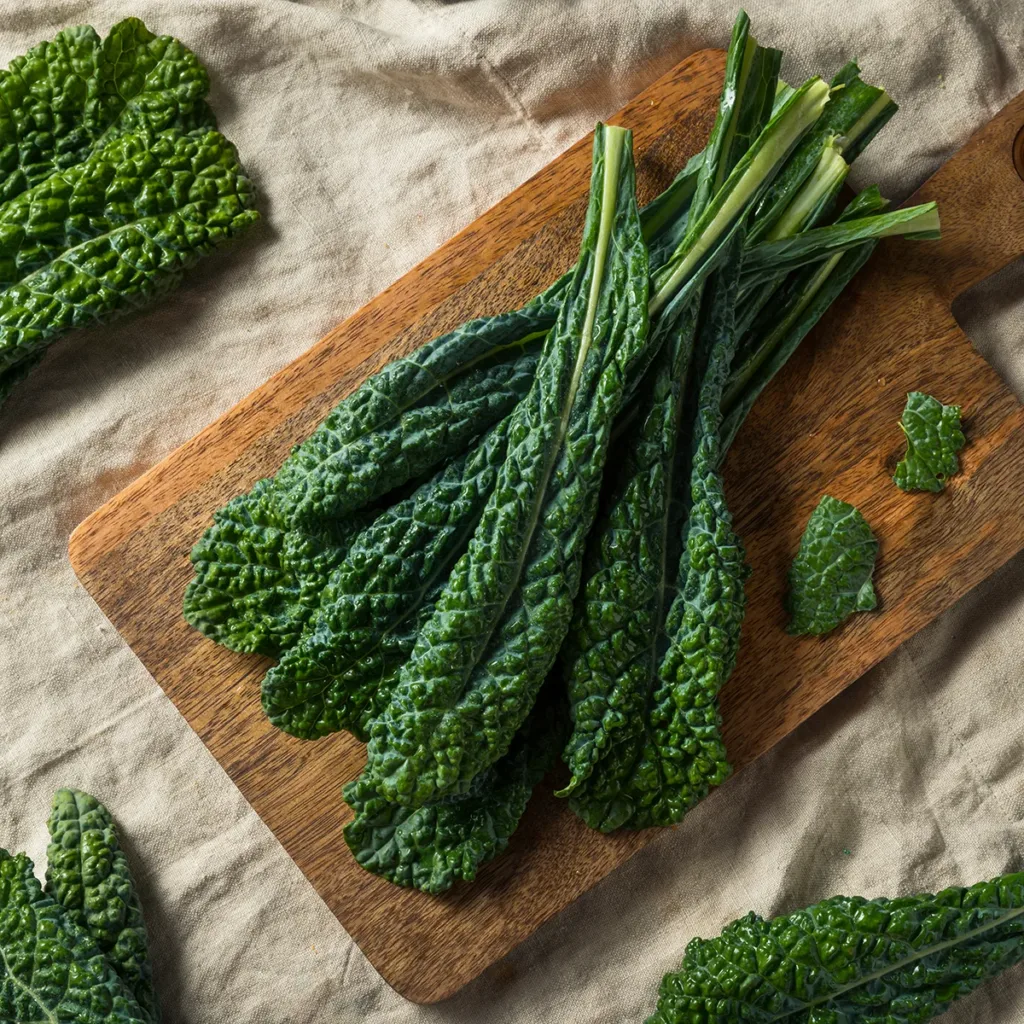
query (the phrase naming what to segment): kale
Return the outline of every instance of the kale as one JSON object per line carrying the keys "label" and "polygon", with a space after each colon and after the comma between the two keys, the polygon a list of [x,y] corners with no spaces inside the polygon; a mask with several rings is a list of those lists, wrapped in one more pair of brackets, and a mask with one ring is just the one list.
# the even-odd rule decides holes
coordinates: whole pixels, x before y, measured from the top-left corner
{"label": "kale", "polygon": [[897,466],[894,478],[895,485],[905,491],[921,490],[941,493],[945,482],[959,471],[958,453],[967,442],[961,428],[961,406],[945,406],[932,396],[918,392],[910,392],[900,423],[907,442],[906,455]]}
{"label": "kale", "polygon": [[67,171],[119,136],[129,133],[175,131],[182,133],[215,128],[214,118],[205,98],[209,90],[209,77],[196,56],[177,40],[167,36],[154,36],[139,19],[128,18],[115,25],[103,41],[90,26],[76,26],[60,32],[53,40],[40,43],[0,72],[0,202],[4,203],[59,171]]}
{"label": "kale", "polygon": [[238,236],[258,219],[251,182],[242,171],[234,147],[216,131],[205,98],[210,82],[195,56],[174,39],[153,36],[137,19],[126,19],[103,41],[88,27],[68,29],[0,71],[0,400],[40,361],[44,348],[63,332],[135,309],[174,288],[188,269],[217,246]]}
{"label": "kale", "polygon": [[[681,430],[678,418],[681,400],[671,398],[674,367],[669,361],[655,378],[655,398],[667,393],[669,399],[653,403],[644,428],[658,427],[635,450],[648,461],[634,463],[623,500],[616,502],[601,538],[603,546],[576,623],[578,634],[570,655],[569,691],[575,727],[565,754],[573,775],[564,791],[574,811],[590,826],[606,832],[624,825],[635,828],[672,824],[730,773],[719,731],[717,694],[734,667],[745,606],[744,582],[749,572],[741,543],[733,530],[720,473],[721,398],[736,345],[735,304],[739,279],[741,234],[734,242],[726,267],[712,279],[697,346],[701,372],[687,505],[674,501],[670,477]],[[679,537],[685,538],[674,588],[665,585],[666,563]],[[613,612],[610,608],[619,587],[630,599]],[[693,316],[682,336],[692,335]],[[623,586],[630,572],[640,577]]]}
{"label": "kale", "polygon": [[267,674],[262,687],[263,708],[273,724],[299,738],[316,738],[344,728],[365,740],[369,722],[388,701],[396,672],[411,653],[413,642],[455,560],[462,554],[492,491],[499,468],[506,456],[509,418],[493,429],[473,453],[457,458],[409,497],[386,510],[354,539],[347,554],[323,585],[319,605],[302,637]]}
{"label": "kale", "polygon": [[365,775],[344,787],[344,796],[355,812],[355,819],[345,827],[345,840],[360,866],[394,883],[436,894],[447,890],[457,881],[473,881],[480,866],[504,851],[523,814],[531,794],[556,759],[563,732],[564,718],[556,702],[541,697],[505,755],[476,776],[466,794],[446,798],[413,810],[383,799]]}
{"label": "kale", "polygon": [[579,578],[583,544],[593,518],[611,428],[637,364],[644,360],[647,340],[648,261],[637,212],[630,134],[623,129],[599,126],[595,134],[591,195],[580,258],[558,320],[546,340],[533,387],[512,415],[508,455],[466,553],[456,564],[399,677],[388,707],[369,727],[368,778],[384,798],[413,808],[469,789],[475,776],[504,754],[529,711],[567,631]]}
{"label": "kale", "polygon": [[185,590],[184,617],[195,628],[214,641],[234,651],[275,656],[299,640],[307,623],[320,605],[321,594],[335,568],[344,560],[349,544],[365,521],[358,518],[310,533],[292,527],[281,510],[280,495],[273,480],[265,479],[215,513],[214,522],[193,548],[191,558],[196,574]]}
{"label": "kale", "polygon": [[151,984],[145,931],[133,881],[107,811],[90,796],[70,789],[56,793],[50,824],[52,839],[48,852],[47,887],[43,891],[29,857],[0,849],[0,1021],[59,1021],[71,1024],[157,1024],[159,1016]]}
{"label": "kale", "polygon": [[48,825],[51,837],[47,850],[46,890],[64,910],[68,920],[88,933],[149,1018],[155,1019],[157,1012],[141,906],[126,858],[118,842],[110,814],[93,796],[63,788],[55,795]]}
{"label": "kale", "polygon": [[812,513],[801,539],[799,551],[790,569],[787,607],[792,618],[786,630],[792,635],[807,634],[823,635],[835,628],[854,612],[874,609],[878,602],[871,578],[879,545],[869,526],[856,507],[825,495]]}
{"label": "kale", "polygon": [[923,1023],[945,1012],[953,1002],[1024,959],[1024,874],[1017,873],[967,887],[892,899],[836,896],[811,907],[768,921],[752,913],[728,925],[716,939],[692,939],[679,970],[666,975],[661,983],[657,1008],[646,1024],[767,1024],[789,1020],[795,1024],[872,1024],[883,1021]]}

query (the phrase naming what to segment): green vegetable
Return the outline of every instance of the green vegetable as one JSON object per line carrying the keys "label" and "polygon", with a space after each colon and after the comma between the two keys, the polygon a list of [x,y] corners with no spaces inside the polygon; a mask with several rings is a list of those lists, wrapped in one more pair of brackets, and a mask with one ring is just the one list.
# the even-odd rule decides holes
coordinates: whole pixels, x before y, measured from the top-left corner
{"label": "green vegetable", "polygon": [[360,519],[312,534],[291,527],[280,509],[280,497],[273,480],[260,480],[249,493],[236,497],[214,515],[214,522],[190,553],[196,574],[184,593],[184,615],[187,621],[206,636],[229,649],[243,653],[278,654],[297,641],[319,604],[330,574],[344,559],[351,539],[363,523]]}
{"label": "green vegetable", "polygon": [[893,482],[904,491],[919,490],[941,492],[947,479],[959,471],[959,463],[957,454],[967,442],[961,428],[961,406],[946,406],[933,397],[919,392],[910,392],[900,423],[907,442],[906,455],[897,466]]}
{"label": "green vegetable", "polygon": [[475,777],[467,793],[414,809],[385,801],[364,776],[344,787],[345,798],[357,815],[345,829],[345,838],[358,864],[396,884],[436,894],[448,890],[457,880],[473,881],[480,866],[505,851],[534,789],[555,761],[560,741],[562,719],[559,709],[541,698],[504,756]]}
{"label": "green vegetable", "polygon": [[872,579],[878,545],[867,522],[855,507],[826,495],[821,500],[811,516],[801,539],[799,551],[790,570],[788,604],[791,620],[787,630],[791,635],[806,634],[822,635],[835,628],[854,612],[874,609],[877,601]]}
{"label": "green vegetable", "polygon": [[0,1020],[12,1022],[65,1022],[69,1024],[157,1024],[159,1017],[150,982],[144,928],[133,883],[106,810],[86,794],[62,789],[56,796],[50,823],[53,838],[48,853],[51,864],[45,893],[35,876],[32,862],[25,854],[12,855],[0,848]]}
{"label": "green vegetable", "polygon": [[345,728],[364,740],[369,721],[388,701],[395,675],[410,654],[415,636],[456,559],[462,554],[493,489],[497,473],[506,456],[509,422],[508,418],[492,430],[476,451],[453,461],[407,499],[392,506],[356,536],[348,552],[323,586],[319,608],[301,639],[266,676],[262,689],[263,708],[274,725],[300,738],[315,738]]}
{"label": "green vegetable", "polygon": [[52,41],[40,43],[0,73],[0,202],[6,202],[56,173],[78,165],[115,138],[128,133],[174,131],[185,133],[215,128],[214,117],[205,100],[209,87],[208,75],[194,54],[172,37],[153,35],[139,19],[128,18],[115,25],[103,41],[88,25],[63,30]]}
{"label": "green vegetable", "polygon": [[[660,481],[671,465],[662,453],[673,448],[681,426],[661,411],[679,402],[655,404],[645,426],[651,436],[634,450],[641,456],[651,451],[650,464],[634,466],[625,500],[614,505],[597,562],[602,567],[590,578],[577,620],[568,684],[575,729],[564,754],[573,776],[564,791],[574,811],[590,826],[606,832],[625,825],[636,828],[675,823],[730,772],[718,731],[717,695],[735,664],[745,604],[743,585],[748,573],[741,543],[734,533],[719,472],[721,399],[736,343],[734,317],[739,275],[741,234],[725,266],[712,281],[698,347],[703,363],[687,506],[680,507],[671,499],[675,488]],[[665,586],[674,537],[686,538],[675,585]],[[671,386],[671,375],[657,375],[656,392]]]}
{"label": "green vegetable", "polygon": [[238,236],[257,219],[252,188],[230,143],[216,131],[205,97],[210,83],[194,55],[173,39],[153,36],[137,19],[127,19],[102,42],[90,27],[69,29],[14,61],[0,78],[0,400],[41,359],[43,349],[64,331],[131,310],[177,286],[186,270],[215,247]]}
{"label": "green vegetable", "polygon": [[752,913],[728,925],[715,940],[693,939],[688,945],[680,971],[667,974],[661,983],[657,1009],[646,1024],[772,1024],[787,1021],[800,1024],[874,1024],[903,1022],[921,1024],[945,1012],[953,1002],[1024,959],[1024,874],[1017,873],[967,887],[894,899],[837,896],[801,911],[768,921]]}
{"label": "green vegetable", "polygon": [[70,921],[87,932],[150,1019],[156,1019],[157,1013],[142,912],[127,860],[118,842],[110,814],[93,796],[63,788],[55,795],[49,822],[51,841],[47,849],[46,891],[61,905]]}
{"label": "green vegetable", "polygon": [[600,125],[595,134],[591,196],[580,259],[557,323],[548,336],[532,389],[512,415],[508,456],[467,551],[456,564],[430,618],[423,627],[386,710],[370,727],[367,775],[384,799],[414,807],[469,790],[474,777],[504,754],[528,712],[565,636],[579,579],[583,544],[594,514],[611,428],[637,366],[644,361],[647,336],[648,262],[636,206],[630,132]]}

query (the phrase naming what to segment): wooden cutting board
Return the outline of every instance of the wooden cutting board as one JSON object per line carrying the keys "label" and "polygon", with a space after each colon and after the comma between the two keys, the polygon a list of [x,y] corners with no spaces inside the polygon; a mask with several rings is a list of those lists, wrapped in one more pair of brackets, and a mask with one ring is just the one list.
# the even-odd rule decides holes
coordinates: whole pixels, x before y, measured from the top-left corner
{"label": "wooden cutting board", "polygon": [[[953,298],[1024,251],[1024,187],[1010,155],[1024,116],[1024,94],[970,141],[914,198],[939,200],[944,232],[941,243],[887,242],[757,404],[728,461],[728,492],[754,569],[739,667],[721,696],[726,740],[736,769],[751,762],[1024,546],[1024,410],[959,329],[949,309]],[[469,318],[519,306],[574,262],[586,203],[591,140],[586,137],[324,338],[296,361],[88,518],[70,538],[71,561],[82,582],[385,979],[411,1001],[432,1002],[447,998],[659,834],[654,831],[603,836],[586,829],[545,786],[537,793],[509,851],[486,868],[478,880],[439,898],[397,888],[358,869],[341,838],[349,815],[339,791],[363,767],[364,748],[345,734],[305,743],[273,730],[259,710],[259,682],[269,662],[224,651],[191,630],[181,618],[181,595],[190,575],[188,552],[219,506],[277,468],[295,443],[305,438],[334,404],[380,365]],[[782,604],[786,572],[809,513],[824,492],[857,504],[882,542],[876,579],[881,611],[857,616],[828,639],[786,637]],[[708,136],[722,79],[723,54],[704,50],[681,63],[611,119],[634,129],[642,201],[656,194]],[[967,437],[961,472],[941,495],[903,494],[889,480],[903,447],[897,423],[908,391],[914,388],[965,407]],[[888,135],[914,130],[897,119]],[[729,800],[728,783],[712,799]]]}

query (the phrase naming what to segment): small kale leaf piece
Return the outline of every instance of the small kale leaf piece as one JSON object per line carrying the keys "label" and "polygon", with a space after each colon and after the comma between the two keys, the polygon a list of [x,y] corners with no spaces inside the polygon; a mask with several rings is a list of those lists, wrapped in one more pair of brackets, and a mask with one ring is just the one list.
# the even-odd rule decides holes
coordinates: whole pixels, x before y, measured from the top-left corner
{"label": "small kale leaf piece", "polygon": [[0,848],[0,1020],[11,1022],[52,1022],[58,1024],[153,1024],[153,1018],[140,1006],[89,934],[71,920],[58,902],[44,892],[34,874],[33,863],[24,853],[13,856]]}
{"label": "small kale leaf piece", "polygon": [[534,789],[555,761],[565,722],[555,704],[541,698],[505,755],[475,778],[469,791],[414,810],[383,799],[365,774],[345,787],[344,796],[357,815],[345,829],[345,840],[360,866],[392,883],[434,894],[448,890],[457,881],[473,881],[480,866],[504,852]]}
{"label": "small kale leaf piece", "polygon": [[139,899],[126,857],[118,842],[111,816],[105,807],[89,794],[62,788],[55,794],[48,824],[51,837],[47,850],[46,892],[60,904],[69,920],[89,934],[146,1014],[146,1019],[156,1021],[158,1014],[148,953],[147,937]]}
{"label": "small kale leaf piece", "polygon": [[837,896],[803,910],[767,921],[752,913],[728,925],[718,938],[691,940],[679,971],[667,974],[661,983],[657,1009],[646,1024],[714,1024],[788,1022],[795,1024],[869,1024],[886,1021],[921,1024],[945,1012],[954,1001],[1024,959],[1024,874],[1016,873],[968,887],[893,899]]}
{"label": "small kale leaf piece", "polygon": [[825,495],[811,515],[801,539],[800,547],[789,573],[788,609],[792,617],[787,630],[791,635],[809,634],[822,635],[835,628],[854,612],[873,610],[878,600],[871,580],[879,545],[867,523],[856,507]]}
{"label": "small kale leaf piece", "polygon": [[958,453],[967,441],[961,429],[961,407],[957,405],[946,406],[932,396],[919,392],[909,392],[900,425],[907,442],[906,455],[897,466],[894,477],[895,485],[905,491],[942,492],[945,481],[959,471]]}
{"label": "small kale leaf piece", "polygon": [[191,558],[196,575],[184,591],[184,618],[195,628],[219,644],[237,652],[276,655],[298,641],[321,600],[321,593],[333,569],[345,558],[350,540],[365,522],[357,518],[345,525],[313,534],[291,528],[280,508],[279,495],[272,479],[259,480],[249,492],[235,498],[214,514],[214,521],[193,548]]}

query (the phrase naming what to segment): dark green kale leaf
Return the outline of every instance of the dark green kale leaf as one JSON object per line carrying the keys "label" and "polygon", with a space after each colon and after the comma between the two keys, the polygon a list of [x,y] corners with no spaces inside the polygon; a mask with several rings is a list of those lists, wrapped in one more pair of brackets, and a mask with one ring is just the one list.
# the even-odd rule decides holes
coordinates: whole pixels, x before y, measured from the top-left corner
{"label": "dark green kale leaf", "polygon": [[317,610],[303,636],[267,674],[262,687],[263,708],[273,724],[296,737],[310,739],[346,728],[364,740],[370,719],[387,703],[398,670],[411,652],[416,634],[457,558],[462,554],[494,486],[498,470],[505,459],[510,422],[508,418],[491,430],[476,450],[453,461],[406,499],[388,509],[356,536],[347,554],[327,580]]}
{"label": "dark green kale leaf", "polygon": [[27,197],[0,216],[0,276],[11,283],[0,289],[0,373],[25,364],[61,333],[137,307],[176,286],[186,270],[215,247],[237,236],[257,219],[252,186],[240,168],[234,146],[214,131],[185,135],[171,129],[160,134],[132,134],[118,138],[70,174],[70,193],[59,181],[39,184],[39,203]]}
{"label": "dark green kale leaf", "polygon": [[629,132],[599,125],[595,135],[591,196],[580,259],[557,322],[546,341],[532,389],[512,414],[508,455],[467,551],[456,564],[382,714],[371,724],[367,776],[383,798],[412,808],[470,789],[473,778],[504,754],[532,706],[567,631],[580,573],[583,544],[593,519],[611,429],[637,367],[647,356],[648,263],[637,211]]}
{"label": "dark green kale leaf", "polygon": [[138,18],[128,18],[114,26],[103,41],[88,25],[69,28],[12,61],[6,70],[0,72],[0,202],[5,202],[58,172],[74,166],[121,134],[139,132],[160,132],[170,128],[183,133],[216,127],[205,98],[210,88],[207,73],[193,53],[172,37],[153,35]]}
{"label": "dark green kale leaf", "polygon": [[184,593],[184,617],[192,626],[217,643],[237,652],[276,655],[296,642],[321,601],[321,594],[333,570],[345,558],[349,543],[366,520],[358,517],[343,525],[311,534],[290,527],[281,511],[279,494],[272,480],[260,480],[249,493],[238,496],[214,514],[214,521],[190,553],[196,574]]}
{"label": "dark green kale leaf", "polygon": [[357,815],[345,829],[346,842],[360,866],[396,884],[435,894],[446,891],[457,881],[473,881],[480,866],[504,852],[534,789],[554,763],[564,729],[558,707],[541,697],[504,757],[476,776],[467,792],[413,810],[383,799],[365,775],[345,786],[344,796]]}
{"label": "dark green kale leaf", "polygon": [[[623,576],[617,559],[588,582],[587,599],[580,612],[583,633],[577,639],[568,685],[575,726],[565,756],[574,775],[565,791],[575,812],[590,826],[604,831],[674,824],[730,772],[719,730],[718,693],[734,669],[745,608],[744,583],[749,573],[742,546],[733,529],[720,472],[721,398],[736,346],[735,305],[741,267],[742,234],[734,240],[725,265],[712,279],[699,336],[700,377],[688,503],[683,509],[671,500],[672,487],[654,486],[658,516],[649,518],[645,504],[644,474],[635,474],[631,482],[640,482],[613,511],[603,559],[622,545],[625,569],[642,567],[642,613],[628,619],[607,610],[616,585],[629,594],[637,581]],[[658,417],[652,466],[664,474],[671,462],[661,457],[669,434],[678,437],[680,423]],[[666,587],[667,559],[676,533],[685,538],[675,588]],[[652,565],[647,542],[653,532],[655,558]]]}
{"label": "dark green kale leaf", "polygon": [[508,414],[532,384],[543,339],[559,307],[565,284],[561,281],[520,310],[469,322],[421,347],[404,359],[387,364],[338,405],[316,431],[291,454],[276,477],[287,498],[293,522],[308,525],[335,519],[362,507],[466,450],[472,441]]}
{"label": "dark green kale leaf", "polygon": [[63,908],[68,920],[88,933],[144,1011],[146,1019],[155,1022],[158,1016],[142,910],[126,858],[118,842],[110,814],[93,796],[74,790],[62,789],[55,794],[49,822],[51,841],[47,849],[46,891]]}
{"label": "dark green kale leaf", "polygon": [[967,442],[961,428],[961,406],[946,406],[930,395],[918,392],[910,392],[900,423],[907,442],[906,455],[897,466],[894,478],[895,485],[905,491],[920,490],[934,492],[942,492],[945,481],[959,471],[958,453]]}
{"label": "dark green kale leaf", "polygon": [[1024,874],[1017,873],[963,888],[893,899],[838,896],[769,922],[752,913],[728,925],[715,940],[693,939],[688,945],[680,970],[666,975],[660,986],[657,1010],[646,1024],[775,1024],[874,1024],[883,1022],[923,1024],[946,1011],[954,1001],[1024,959]]}
{"label": "dark green kale leaf", "polygon": [[826,495],[812,513],[801,539],[800,547],[789,573],[788,609],[792,617],[787,630],[791,635],[808,634],[822,635],[835,628],[854,612],[874,609],[878,601],[871,579],[879,546],[867,522],[855,507]]}
{"label": "dark green kale leaf", "polygon": [[70,920],[61,905],[43,891],[34,874],[33,864],[25,854],[12,855],[0,848],[0,1020],[8,1022],[51,1022],[55,1024],[152,1024],[153,1019],[143,1010],[88,933]]}

